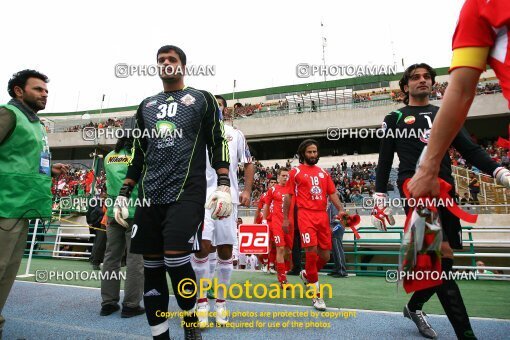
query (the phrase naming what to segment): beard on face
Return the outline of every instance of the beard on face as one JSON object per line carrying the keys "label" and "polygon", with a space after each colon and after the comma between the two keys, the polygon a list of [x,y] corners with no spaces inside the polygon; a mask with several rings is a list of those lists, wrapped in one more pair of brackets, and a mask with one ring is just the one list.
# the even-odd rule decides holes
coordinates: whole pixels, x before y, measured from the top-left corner
{"label": "beard on face", "polygon": [[32,110],[35,112],[37,112],[45,109],[45,105],[40,103],[36,100],[32,98],[24,97],[26,98],[23,98],[24,103]]}
{"label": "beard on face", "polygon": [[309,165],[314,165],[318,163],[319,157],[315,157],[311,158],[306,157],[306,154],[304,158],[306,164]]}

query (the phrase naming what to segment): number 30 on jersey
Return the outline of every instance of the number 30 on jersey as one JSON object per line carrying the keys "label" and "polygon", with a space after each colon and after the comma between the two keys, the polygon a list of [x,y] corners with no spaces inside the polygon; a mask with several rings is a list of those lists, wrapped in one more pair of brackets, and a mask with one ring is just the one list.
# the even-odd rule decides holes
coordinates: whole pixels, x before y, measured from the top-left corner
{"label": "number 30 on jersey", "polygon": [[169,104],[162,104],[158,106],[159,112],[157,115],[157,119],[162,119],[166,117],[171,118],[169,117],[173,117],[176,115],[177,109],[178,104],[175,102],[173,102]]}

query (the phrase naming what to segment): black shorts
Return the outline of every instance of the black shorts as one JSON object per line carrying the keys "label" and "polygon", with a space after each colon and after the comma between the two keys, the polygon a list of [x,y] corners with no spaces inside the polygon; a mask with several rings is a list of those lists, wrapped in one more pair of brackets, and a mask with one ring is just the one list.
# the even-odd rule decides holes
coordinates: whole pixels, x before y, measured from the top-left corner
{"label": "black shorts", "polygon": [[[442,227],[442,241],[448,241],[452,249],[463,249],[462,240],[462,228],[460,223],[460,219],[454,215],[445,207],[438,207],[438,212]],[[406,197],[405,196],[402,188],[403,186],[403,182],[398,181],[398,188],[402,198]],[[409,206],[405,203],[404,208],[406,215],[408,214],[409,210]],[[455,197],[455,191],[453,187],[449,193],[451,197]]]}
{"label": "black shorts", "polygon": [[203,205],[192,201],[179,201],[168,204],[152,205],[149,207],[137,207],[135,212],[130,252],[140,254],[152,254],[157,255],[162,254],[166,251],[181,251],[198,252],[200,248],[205,210]]}

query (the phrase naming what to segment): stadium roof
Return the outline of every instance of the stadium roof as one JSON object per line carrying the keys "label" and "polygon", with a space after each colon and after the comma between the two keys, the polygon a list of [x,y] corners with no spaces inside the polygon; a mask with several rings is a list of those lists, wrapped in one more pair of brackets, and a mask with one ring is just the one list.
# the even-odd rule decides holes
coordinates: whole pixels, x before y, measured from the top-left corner
{"label": "stadium roof", "polygon": [[[342,87],[348,88],[357,85],[366,84],[384,81],[393,81],[398,80],[402,77],[402,72],[392,75],[385,75],[365,76],[310,83],[273,87],[246,91],[236,92],[234,97],[237,99],[241,99],[266,96],[269,95],[317,90],[321,90]],[[79,111],[54,113],[41,113],[40,116],[45,117],[58,116],[91,114],[124,112],[129,111],[134,111],[138,108],[138,104],[133,106],[129,106],[103,109],[102,110],[98,109]],[[438,76],[448,74],[448,67],[435,68]],[[228,100],[232,100],[234,95],[231,91],[230,93],[220,94]]]}

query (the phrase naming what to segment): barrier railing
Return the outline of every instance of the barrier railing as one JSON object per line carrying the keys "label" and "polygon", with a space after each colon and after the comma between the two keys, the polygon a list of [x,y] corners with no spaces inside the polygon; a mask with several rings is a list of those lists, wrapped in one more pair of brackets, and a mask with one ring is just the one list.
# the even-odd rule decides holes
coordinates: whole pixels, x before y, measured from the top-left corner
{"label": "barrier railing", "polygon": [[[379,231],[372,227],[359,227],[358,231],[361,235],[360,239],[353,238],[351,230],[345,230],[343,242],[346,258],[346,266],[349,273],[366,276],[385,276],[388,269],[398,269],[399,248],[404,234],[402,227],[390,227],[387,232]],[[499,279],[510,280],[510,267],[498,265],[488,266],[475,266],[478,259],[510,259],[510,236],[506,239],[500,239],[502,234],[510,234],[510,226],[466,226],[462,228],[465,248],[464,252],[454,252],[454,258],[467,259],[470,265],[462,264],[453,268],[461,271],[488,270],[492,269],[505,272],[491,274],[479,273],[480,279]],[[26,249],[25,256],[32,249],[33,257],[54,257],[78,259],[88,259],[90,252],[70,249],[61,249],[61,246],[71,246],[90,247],[94,244],[86,241],[95,236],[89,233],[88,227],[83,225],[78,226],[64,225],[51,221],[46,225],[40,224],[35,234],[29,231],[27,242],[30,247]],[[239,209],[239,217],[245,217],[248,213],[249,219],[253,219],[253,209]],[[492,239],[474,239],[473,235],[497,235]],[[333,264],[329,262],[324,271],[330,271]],[[494,252],[499,244],[501,252]],[[61,216],[62,212],[58,210],[57,214]],[[243,223],[249,223],[253,220],[247,220]],[[491,250],[484,253],[484,249]]]}

